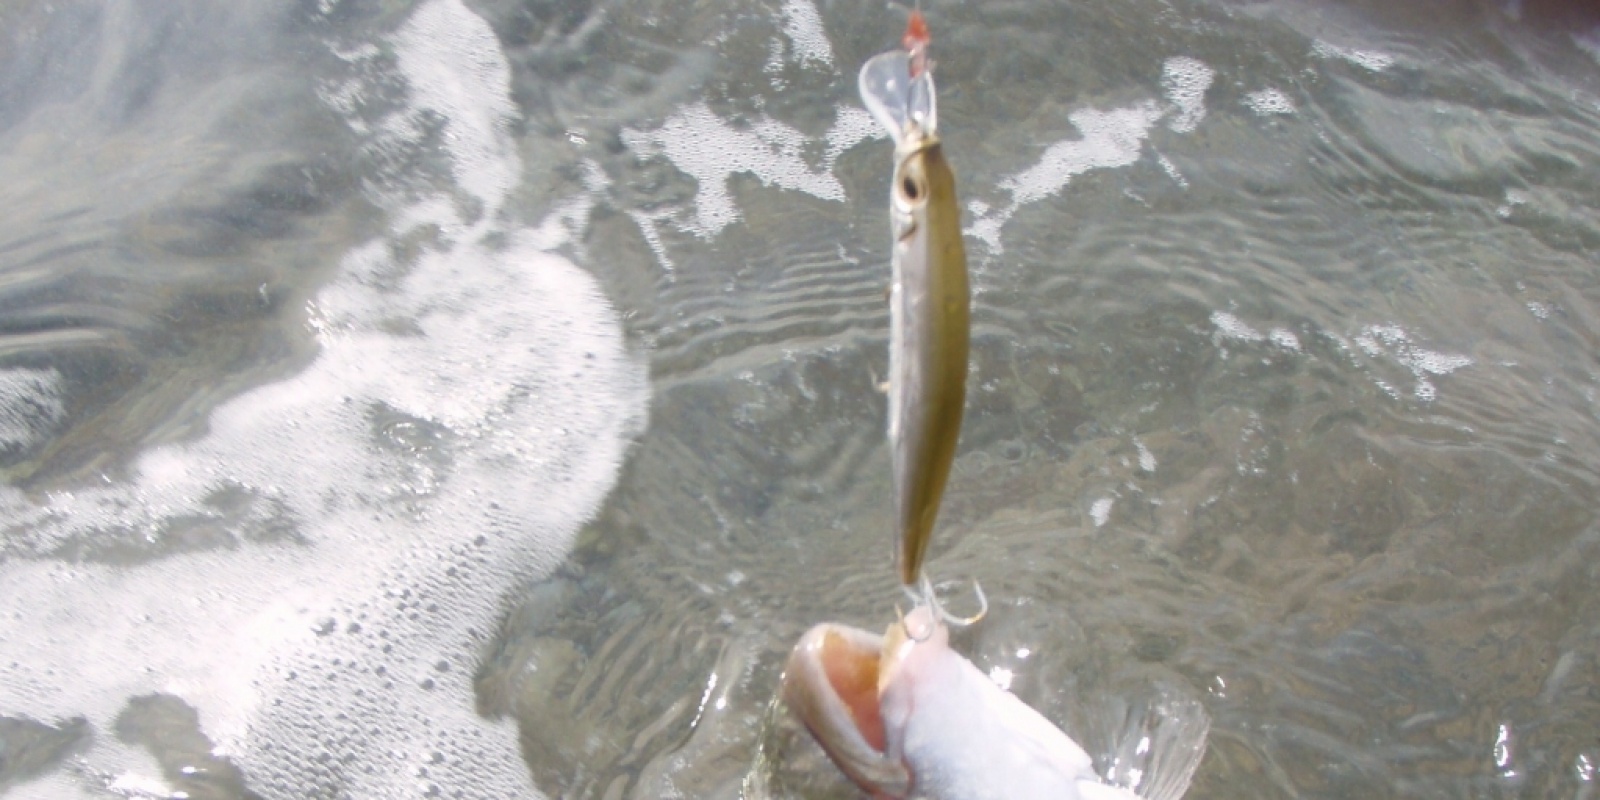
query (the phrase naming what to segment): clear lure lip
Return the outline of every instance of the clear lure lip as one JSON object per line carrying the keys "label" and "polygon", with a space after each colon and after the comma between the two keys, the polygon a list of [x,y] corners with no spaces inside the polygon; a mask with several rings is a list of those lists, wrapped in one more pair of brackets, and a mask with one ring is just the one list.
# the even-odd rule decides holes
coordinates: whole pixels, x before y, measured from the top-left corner
{"label": "clear lure lip", "polygon": [[862,100],[867,109],[889,134],[899,148],[915,131],[918,136],[931,136],[937,132],[937,114],[934,83],[931,69],[925,69],[913,77],[912,70],[913,54],[898,48],[881,54],[868,60],[859,73],[858,86]]}

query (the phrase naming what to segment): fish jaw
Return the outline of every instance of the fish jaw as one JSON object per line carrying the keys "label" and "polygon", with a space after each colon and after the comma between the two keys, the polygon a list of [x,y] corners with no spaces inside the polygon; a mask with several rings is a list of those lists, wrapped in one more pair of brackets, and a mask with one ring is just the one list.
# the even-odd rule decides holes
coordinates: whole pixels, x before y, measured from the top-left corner
{"label": "fish jaw", "polygon": [[886,738],[878,703],[879,674],[884,638],[856,628],[823,622],[806,633],[791,652],[782,680],[782,693],[785,703],[796,715],[838,768],[859,786],[881,798],[908,798],[912,781],[905,765],[885,751]]}
{"label": "fish jaw", "polygon": [[844,773],[875,797],[953,800],[1137,800],[1133,792],[1101,782],[1086,752],[1036,711],[997,685],[949,646],[947,628],[923,605],[880,636],[844,626],[827,624],[814,627],[793,650],[784,677],[784,699]]}

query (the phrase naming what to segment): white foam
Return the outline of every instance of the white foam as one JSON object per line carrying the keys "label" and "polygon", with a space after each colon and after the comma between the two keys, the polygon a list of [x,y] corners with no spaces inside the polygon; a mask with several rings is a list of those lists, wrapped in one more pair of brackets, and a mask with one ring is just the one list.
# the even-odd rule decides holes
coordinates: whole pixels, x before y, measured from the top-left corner
{"label": "white foam", "polygon": [[964,235],[984,242],[992,253],[997,254],[1003,252],[1001,233],[1005,222],[1010,215],[989,215],[987,205],[980,211],[968,205],[972,210],[971,217],[973,221],[964,231]]}
{"label": "white foam", "polygon": [[1268,88],[1259,91],[1248,93],[1245,98],[1244,102],[1257,116],[1290,115],[1295,113],[1296,109],[1293,103],[1286,94],[1276,89]]}
{"label": "white foam", "polygon": [[[1468,356],[1444,353],[1415,346],[1410,334],[1397,324],[1366,325],[1354,339],[1361,351],[1370,358],[1388,359],[1411,372],[1415,381],[1413,393],[1420,401],[1431,402],[1437,398],[1437,388],[1431,380],[1431,376],[1444,376],[1472,365],[1474,361]],[[1378,379],[1378,386],[1392,396],[1398,397],[1398,391],[1390,384]]]}
{"label": "white foam", "polygon": [[1446,354],[1414,347],[1407,357],[1408,364],[1418,371],[1434,375],[1447,375],[1455,371],[1471,365],[1473,361],[1467,356]]}
{"label": "white foam", "polygon": [[1287,328],[1274,327],[1264,334],[1236,316],[1226,312],[1217,311],[1211,314],[1210,320],[1216,329],[1215,340],[1231,340],[1249,342],[1260,342],[1265,341],[1285,350],[1296,353],[1301,352],[1301,343],[1297,334]]}
{"label": "white foam", "polygon": [[1189,188],[1188,182],[1174,164],[1165,156],[1165,155],[1157,153],[1157,162],[1173,181],[1181,188],[1185,189]]}
{"label": "white foam", "polygon": [[123,797],[136,797],[163,798],[172,796],[165,787],[165,781],[159,777],[129,772],[119,776],[110,783],[107,788],[112,792]]}
{"label": "white foam", "polygon": [[1301,350],[1300,340],[1295,333],[1285,328],[1273,328],[1268,333],[1268,338],[1271,342],[1284,349],[1296,352]]}
{"label": "white foam", "polygon": [[1157,466],[1157,461],[1154,455],[1145,444],[1135,437],[1134,442],[1138,456],[1138,462],[1140,470],[1147,473],[1153,473]]}
{"label": "white foam", "polygon": [[[764,184],[805,192],[821,199],[842,202],[845,198],[844,188],[831,171],[831,164],[814,171],[803,157],[808,138],[794,127],[763,115],[742,129],[719,117],[702,101],[686,106],[667,119],[660,127],[649,131],[623,130],[623,141],[642,156],[662,155],[697,181],[694,218],[684,226],[699,236],[711,238],[741,217],[726,183],[736,173],[751,173]],[[846,132],[855,132],[860,122],[851,118],[844,123]]]}
{"label": "white foam", "polygon": [[781,10],[782,20],[781,29],[790,42],[796,59],[802,66],[814,62],[818,65],[830,69],[834,67],[834,56],[819,13],[814,3],[809,0],[784,0]]}
{"label": "white foam", "polygon": [[[1081,109],[1069,115],[1069,122],[1081,133],[1081,137],[1059,141],[1046,148],[1037,163],[1000,181],[999,187],[1012,195],[1011,204],[988,213],[975,213],[973,221],[963,233],[984,242],[994,254],[1002,253],[1001,231],[1005,223],[1023,205],[1050,197],[1065,188],[1074,177],[1094,169],[1125,167],[1137,162],[1150,131],[1166,112],[1152,99],[1131,106],[1104,111],[1096,109]],[[1176,181],[1183,180],[1174,167],[1171,173]]]}
{"label": "white foam", "polygon": [[396,59],[415,107],[431,109],[449,119],[447,147],[451,155],[454,176],[459,186],[476,199],[493,200],[497,207],[520,177],[519,172],[508,172],[505,168],[515,157],[508,130],[517,108],[509,93],[510,67],[491,28],[459,2],[428,2],[417,8],[393,40]]}
{"label": "white foam", "polygon": [[[698,184],[689,210],[666,205],[649,212],[629,211],[661,265],[670,271],[674,263],[665,245],[660,226],[669,223],[703,238],[713,238],[742,217],[727,184],[736,173],[752,174],[764,185],[803,192],[825,200],[844,202],[844,187],[833,173],[838,158],[850,148],[867,139],[887,136],[865,110],[850,104],[838,108],[834,123],[821,138],[823,156],[815,168],[806,158],[818,141],[788,124],[764,115],[735,121],[720,117],[702,100],[685,105],[653,129],[623,129],[621,140],[641,158],[665,158]],[[786,0],[779,9],[782,38],[771,39],[763,72],[771,76],[773,92],[785,91],[786,81],[782,76],[786,59],[802,68],[817,68],[835,74],[835,58],[816,4],[810,0]],[[766,97],[753,97],[756,109],[765,107]]]}
{"label": "white foam", "polygon": [[768,57],[763,66],[763,72],[774,77],[774,90],[782,90],[783,84],[776,76],[782,72],[784,67],[786,50],[783,40],[775,36],[769,40],[768,51]]}
{"label": "white foam", "polygon": [[870,139],[888,139],[887,133],[865,109],[855,106],[844,106],[839,108],[835,121],[825,135],[824,169],[831,170],[835,167],[838,159],[842,154],[857,144]]}
{"label": "white foam", "polygon": [[1260,341],[1265,338],[1262,334],[1234,315],[1225,312],[1217,311],[1211,314],[1210,320],[1217,329],[1217,333],[1221,338],[1254,342]]}
{"label": "white foam", "polygon": [[[437,244],[406,264],[394,262],[387,238],[354,249],[313,303],[320,353],[301,374],[245,393],[215,410],[205,439],[148,450],[134,464],[127,482],[34,498],[0,489],[0,511],[44,552],[54,541],[131,530],[157,534],[189,517],[215,517],[207,499],[229,488],[253,496],[265,515],[292,529],[299,540],[179,554],[125,566],[16,559],[0,564],[0,608],[29,608],[30,614],[0,616],[0,712],[49,720],[83,714],[102,735],[130,697],[162,690],[198,708],[203,730],[250,775],[253,789],[269,799],[326,795],[398,798],[438,788],[447,796],[539,796],[519,755],[515,732],[474,713],[471,664],[493,624],[502,592],[555,566],[615,479],[627,441],[643,420],[644,369],[625,352],[619,321],[589,274],[538,247],[548,235],[496,228],[493,219],[522,170],[510,139],[509,71],[487,24],[457,0],[430,0],[394,38],[393,51],[412,87],[413,113],[441,116],[458,192],[483,212],[463,220],[455,198],[425,198],[391,214],[392,236],[414,233],[416,225],[443,232]],[[125,744],[103,734],[83,756],[89,773],[129,761]],[[427,434],[432,445],[412,446],[383,420]],[[63,783],[57,772],[39,785]]]}
{"label": "white foam", "polygon": [[1322,58],[1338,58],[1373,72],[1382,72],[1396,63],[1394,57],[1377,51],[1340,47],[1327,42],[1318,40],[1313,45],[1312,55]]}
{"label": "white foam", "polygon": [[1096,528],[1104,526],[1109,519],[1110,514],[1114,504],[1114,498],[1098,498],[1092,504],[1090,510],[1090,515]]}
{"label": "white foam", "polygon": [[[1437,386],[1432,382],[1432,377],[1448,375],[1475,363],[1467,356],[1440,352],[1416,346],[1411,334],[1397,324],[1374,324],[1365,326],[1352,338],[1355,349],[1369,359],[1390,361],[1410,372],[1414,380],[1412,395],[1424,402],[1431,402],[1438,397]],[[1216,330],[1215,339],[1254,342],[1266,341],[1293,353],[1303,353],[1300,337],[1288,328],[1276,327],[1263,334],[1232,314],[1217,311],[1209,317]],[[1346,353],[1354,355],[1351,344],[1336,333],[1320,332]],[[1375,384],[1389,396],[1398,399],[1401,391],[1391,383],[1380,378],[1374,378]]]}
{"label": "white foam", "polygon": [[1046,149],[1037,164],[1001,182],[1000,187],[1009,190],[1018,205],[1046,198],[1062,190],[1072,178],[1093,169],[1129,166],[1137,161],[1151,129],[1164,114],[1154,101],[1145,101],[1129,107],[1108,110],[1084,109],[1069,114],[1069,120],[1083,137],[1059,141]]}
{"label": "white foam", "polygon": [[[1197,59],[1178,56],[1163,61],[1162,83],[1165,105],[1150,99],[1110,110],[1087,108],[1072,112],[1067,119],[1082,136],[1056,142],[1045,149],[1037,163],[1001,180],[998,187],[1011,193],[1011,203],[1003,207],[974,208],[973,220],[964,233],[985,243],[993,255],[1003,252],[1001,233],[1006,222],[1024,205],[1047,198],[1063,190],[1073,178],[1091,170],[1131,166],[1141,158],[1144,146],[1157,122],[1169,116],[1168,127],[1178,133],[1192,133],[1206,114],[1204,96],[1214,80],[1215,71]],[[1188,188],[1188,181],[1169,158],[1157,152],[1157,163],[1180,188]]]}
{"label": "white foam", "polygon": [[635,209],[627,212],[634,221],[640,230],[641,235],[663,269],[670,272],[676,267],[667,250],[657,223],[670,219],[671,212],[651,214]]}
{"label": "white foam", "polygon": [[1175,132],[1186,133],[1193,132],[1205,115],[1204,94],[1214,80],[1215,72],[1199,60],[1187,57],[1173,57],[1164,61],[1161,81],[1164,95],[1178,109],[1167,125]]}
{"label": "white foam", "polygon": [[1519,206],[1530,204],[1534,198],[1528,191],[1517,189],[1508,189],[1505,194],[1505,202],[1496,209],[1497,216],[1503,219],[1509,219]]}

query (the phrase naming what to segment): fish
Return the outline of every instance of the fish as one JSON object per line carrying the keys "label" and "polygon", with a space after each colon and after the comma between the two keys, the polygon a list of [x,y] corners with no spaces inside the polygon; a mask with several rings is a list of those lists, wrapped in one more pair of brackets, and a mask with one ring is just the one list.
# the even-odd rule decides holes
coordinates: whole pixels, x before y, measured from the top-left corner
{"label": "fish", "polygon": [[862,67],[857,81],[864,105],[894,140],[894,168],[890,192],[891,235],[890,344],[887,435],[891,448],[896,562],[902,586],[918,584],[956,449],[964,412],[970,341],[970,288],[954,174],[946,158],[937,127],[936,94],[927,50],[930,39],[921,10],[913,10],[900,48],[875,56]]}
{"label": "fish", "polygon": [[787,660],[780,691],[784,702],[846,776],[877,800],[1139,800],[1134,791],[1102,781],[1086,751],[1040,713],[1003,688],[949,646],[948,630],[933,605],[918,605],[902,620],[892,622],[884,636],[834,622],[815,625],[800,639]]}

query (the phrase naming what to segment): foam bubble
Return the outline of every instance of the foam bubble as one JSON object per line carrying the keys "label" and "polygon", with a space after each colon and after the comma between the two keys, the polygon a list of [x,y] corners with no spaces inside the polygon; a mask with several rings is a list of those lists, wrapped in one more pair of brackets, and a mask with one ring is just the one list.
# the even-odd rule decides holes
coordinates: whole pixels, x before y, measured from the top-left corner
{"label": "foam bubble", "polygon": [[1212,313],[1210,320],[1217,330],[1217,334],[1222,338],[1254,342],[1262,340],[1266,337],[1234,315],[1224,312],[1217,311]]}
{"label": "foam bubble", "polygon": [[1098,498],[1092,504],[1090,510],[1090,515],[1096,528],[1103,527],[1109,519],[1114,503],[1114,499],[1110,498]]}
{"label": "foam bubble", "polygon": [[1165,155],[1157,153],[1157,162],[1168,175],[1180,188],[1186,189],[1190,186],[1182,174],[1172,162]]}
{"label": "foam bubble", "polygon": [[772,37],[769,42],[768,57],[763,66],[763,72],[774,77],[774,89],[781,90],[783,86],[782,81],[776,77],[783,71],[784,63],[785,48],[782,40],[777,37]]}
{"label": "foam bubble", "polygon": [[[742,130],[719,117],[702,101],[686,106],[666,120],[659,128],[649,131],[623,130],[623,141],[642,156],[662,155],[697,182],[694,219],[684,227],[702,237],[713,237],[740,217],[726,183],[733,174],[745,172],[755,175],[763,184],[801,191],[824,200],[844,201],[844,187],[827,167],[813,171],[803,158],[807,137],[792,126],[763,116]],[[846,121],[846,132],[853,131],[859,122]]]}
{"label": "foam bubble", "polygon": [[1314,43],[1312,53],[1317,57],[1330,59],[1335,58],[1344,60],[1372,72],[1380,72],[1386,70],[1395,63],[1394,57],[1380,52],[1341,47],[1319,40]]}
{"label": "foam bubble", "polygon": [[1244,102],[1257,116],[1292,115],[1296,110],[1294,104],[1283,92],[1272,88],[1269,88],[1246,94]]}
{"label": "foam bubble", "polygon": [[458,2],[429,2],[418,7],[394,38],[396,59],[415,107],[433,110],[449,119],[449,151],[457,184],[476,199],[493,200],[496,207],[513,187],[519,175],[504,169],[513,149],[508,129],[517,109],[509,93],[511,69],[495,35],[486,23]]}
{"label": "foam bubble", "polygon": [[1105,111],[1084,108],[1069,115],[1069,120],[1082,134],[1081,138],[1060,141],[1046,148],[1037,164],[1001,182],[1000,186],[1012,193],[1014,202],[1019,205],[1049,197],[1064,188],[1073,177],[1093,169],[1129,166],[1137,161],[1151,129],[1164,114],[1154,101],[1146,101],[1133,106]]}
{"label": "foam bubble", "polygon": [[[1472,365],[1474,361],[1468,356],[1444,353],[1416,346],[1410,334],[1398,325],[1390,324],[1367,325],[1354,339],[1361,351],[1369,357],[1387,359],[1410,371],[1415,381],[1413,393],[1420,401],[1431,402],[1437,398],[1437,388],[1431,380],[1431,376],[1444,376]],[[1377,380],[1379,387],[1392,396],[1398,397],[1398,390],[1386,382]]]}
{"label": "foam bubble", "polygon": [[1272,328],[1268,334],[1268,339],[1274,344],[1284,349],[1296,352],[1301,350],[1300,340],[1294,332],[1284,328]]}
{"label": "foam bubble", "polygon": [[814,3],[809,0],[784,0],[781,8],[783,33],[789,40],[798,62],[803,65],[813,62],[831,70],[834,66],[834,56],[819,13]]}
{"label": "foam bubble", "polygon": [[1298,335],[1289,329],[1281,327],[1272,328],[1265,334],[1254,328],[1233,314],[1218,311],[1212,313],[1210,320],[1216,329],[1215,338],[1219,340],[1231,340],[1247,342],[1268,342],[1285,350],[1296,353],[1301,352],[1301,343]]}
{"label": "foam bubble", "polygon": [[1471,365],[1473,361],[1467,356],[1446,354],[1419,348],[1414,348],[1408,355],[1407,360],[1410,366],[1419,371],[1435,375],[1447,375],[1455,371]]}
{"label": "foam bubble", "polygon": [[1177,112],[1168,123],[1169,128],[1178,133],[1191,133],[1205,116],[1204,95],[1214,79],[1215,72],[1199,60],[1187,57],[1173,57],[1164,61],[1161,81],[1165,97],[1177,108]]}
{"label": "foam bubble", "polygon": [[[626,353],[619,321],[590,275],[544,249],[549,229],[503,230],[494,219],[522,168],[509,139],[509,72],[488,25],[457,0],[431,0],[394,36],[394,54],[411,86],[412,113],[442,118],[455,191],[391,209],[389,235],[355,248],[311,305],[321,352],[299,375],[246,392],[214,411],[205,438],[146,451],[131,467],[128,481],[35,498],[0,488],[0,510],[42,556],[54,540],[132,530],[155,535],[217,514],[209,503],[222,491],[261,500],[294,535],[277,541],[173,553],[131,566],[16,558],[0,563],[0,607],[33,609],[30,615],[0,617],[0,638],[16,665],[0,684],[0,710],[42,720],[82,715],[104,732],[133,696],[165,691],[194,707],[218,754],[237,759],[266,798],[410,796],[422,781],[445,794],[537,797],[511,729],[476,716],[467,663],[492,628],[501,592],[553,568],[614,481],[627,441],[644,419],[643,367]],[[51,774],[41,784],[103,788],[102,773],[141,781],[148,771],[123,769],[130,747],[102,734],[82,756],[77,778]],[[400,263],[391,244],[402,237],[423,242],[417,255]],[[396,122],[383,135],[405,135],[406,125]]]}
{"label": "foam bubble", "polygon": [[[998,187],[1011,193],[1010,205],[995,209],[973,206],[973,220],[963,233],[986,243],[993,254],[1004,252],[1000,235],[1004,225],[1022,205],[1050,197],[1065,188],[1074,177],[1093,169],[1124,167],[1137,162],[1150,131],[1165,113],[1154,100],[1146,100],[1131,106],[1109,110],[1082,109],[1069,115],[1068,120],[1081,134],[1081,138],[1062,140],[1046,148],[1037,163],[1000,181]],[[1162,157],[1163,168],[1182,186],[1186,184],[1174,165]]]}
{"label": "foam bubble", "polygon": [[855,106],[844,106],[840,108],[833,124],[825,135],[826,147],[824,155],[824,167],[829,170],[833,169],[842,154],[857,144],[870,139],[888,139],[887,133],[865,109]]}
{"label": "foam bubble", "polygon": [[1496,209],[1496,215],[1504,220],[1512,217],[1518,207],[1528,205],[1532,202],[1533,196],[1528,191],[1517,189],[1508,189],[1505,194],[1505,202]]}
{"label": "foam bubble", "polygon": [[986,205],[983,210],[972,209],[971,217],[973,221],[969,227],[964,230],[964,235],[976,239],[985,243],[991,252],[997,254],[1003,252],[1001,233],[1004,223],[1010,214],[989,216]]}
{"label": "foam bubble", "polygon": [[1134,442],[1137,451],[1139,468],[1146,473],[1153,473],[1157,466],[1157,460],[1146,444],[1135,437]]}

